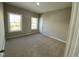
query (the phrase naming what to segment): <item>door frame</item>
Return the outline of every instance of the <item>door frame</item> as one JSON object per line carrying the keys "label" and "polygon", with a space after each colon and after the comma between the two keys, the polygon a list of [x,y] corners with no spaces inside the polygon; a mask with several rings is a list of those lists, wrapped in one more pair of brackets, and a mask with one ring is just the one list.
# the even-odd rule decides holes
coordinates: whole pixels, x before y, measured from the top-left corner
{"label": "door frame", "polygon": [[4,13],[3,2],[0,2],[0,35],[1,33],[0,38],[0,57],[3,57],[4,55],[4,54],[5,50],[4,52],[5,46],[5,34],[4,21]]}
{"label": "door frame", "polygon": [[[77,19],[78,17],[77,18],[78,14],[79,11],[78,10],[78,5],[79,3],[77,2],[72,2],[72,7],[71,16],[70,23],[69,27],[67,40],[65,52],[64,56],[66,57],[70,57],[75,55],[74,51],[75,52],[76,51],[76,47],[78,42],[78,38],[77,38],[79,35],[79,33],[77,33],[78,31],[78,27],[77,29],[78,25],[78,22],[79,20]],[[76,36],[75,37],[75,35],[76,35]]]}

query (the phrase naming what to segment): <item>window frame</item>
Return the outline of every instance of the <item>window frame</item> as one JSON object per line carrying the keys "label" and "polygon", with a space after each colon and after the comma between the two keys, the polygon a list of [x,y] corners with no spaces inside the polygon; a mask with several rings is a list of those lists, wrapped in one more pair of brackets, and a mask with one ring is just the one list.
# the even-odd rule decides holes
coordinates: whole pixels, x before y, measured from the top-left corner
{"label": "window frame", "polygon": [[37,18],[37,29],[32,29],[32,25],[31,27],[31,30],[38,30],[38,24],[39,20],[38,22],[38,17],[31,16],[31,26],[32,24],[32,18]]}
{"label": "window frame", "polygon": [[[10,12],[8,12],[8,33],[18,32],[22,32],[22,14]],[[9,14],[20,15],[21,17],[20,24],[21,26],[21,30],[11,31],[10,30],[10,23]]]}

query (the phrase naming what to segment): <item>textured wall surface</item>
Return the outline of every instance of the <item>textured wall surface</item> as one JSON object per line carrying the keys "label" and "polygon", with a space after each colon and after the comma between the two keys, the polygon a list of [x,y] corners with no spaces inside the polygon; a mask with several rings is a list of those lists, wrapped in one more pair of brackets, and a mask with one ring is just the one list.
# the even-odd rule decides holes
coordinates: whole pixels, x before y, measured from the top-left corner
{"label": "textured wall surface", "polygon": [[[40,25],[40,32],[50,37],[52,37],[63,40],[64,41],[66,41],[67,37],[67,34],[70,20],[71,8],[63,8],[65,9],[61,9],[59,10],[53,11],[46,13],[41,16]],[[41,24],[42,24],[42,25],[41,26]]]}

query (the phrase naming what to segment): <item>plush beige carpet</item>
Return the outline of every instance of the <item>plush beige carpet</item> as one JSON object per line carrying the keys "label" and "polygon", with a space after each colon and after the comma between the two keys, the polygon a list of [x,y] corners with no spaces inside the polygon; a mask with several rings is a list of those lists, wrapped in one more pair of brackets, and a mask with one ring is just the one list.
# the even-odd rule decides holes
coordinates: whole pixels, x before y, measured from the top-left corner
{"label": "plush beige carpet", "polygon": [[6,50],[5,53],[5,57],[60,57],[64,55],[65,44],[61,42],[54,39],[52,39],[46,36],[39,34],[33,34],[35,35],[31,35],[17,38],[11,39],[9,39],[7,40],[5,50]]}

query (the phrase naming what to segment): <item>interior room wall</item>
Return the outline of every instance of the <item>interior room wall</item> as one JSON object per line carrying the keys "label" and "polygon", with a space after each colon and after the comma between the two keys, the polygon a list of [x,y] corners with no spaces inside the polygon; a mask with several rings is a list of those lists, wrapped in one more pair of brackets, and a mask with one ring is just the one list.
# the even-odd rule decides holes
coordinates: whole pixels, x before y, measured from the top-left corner
{"label": "interior room wall", "polygon": [[[26,35],[38,32],[38,30],[36,31],[32,31],[31,28],[31,17],[33,16],[34,17],[38,17],[38,14],[24,9],[17,7],[4,3],[4,12],[5,18],[4,16],[5,20],[5,28],[6,34],[6,38],[9,38],[19,36]],[[8,32],[8,13],[10,12],[20,14],[22,15],[22,31],[20,32]]]}
{"label": "interior room wall", "polygon": [[67,34],[70,20],[71,11],[71,7],[66,8],[62,9],[49,12],[42,14],[42,15],[40,19],[40,24],[39,28],[40,26],[39,30],[40,28],[40,33],[41,33],[49,37],[54,38],[63,42],[66,42],[67,38]]}

